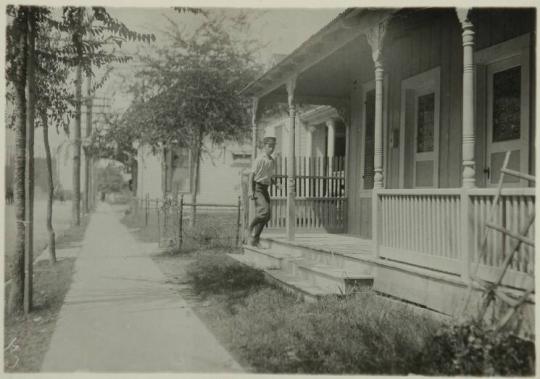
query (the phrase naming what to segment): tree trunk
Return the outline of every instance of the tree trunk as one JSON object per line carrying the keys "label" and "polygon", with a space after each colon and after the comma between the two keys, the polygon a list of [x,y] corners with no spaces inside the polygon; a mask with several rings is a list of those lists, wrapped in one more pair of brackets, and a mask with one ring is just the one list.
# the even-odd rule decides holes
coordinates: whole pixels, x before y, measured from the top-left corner
{"label": "tree trunk", "polygon": [[25,313],[29,313],[32,307],[33,289],[33,229],[34,207],[34,132],[35,126],[34,121],[35,99],[35,53],[36,23],[34,11],[29,7],[27,20],[28,24],[28,44],[26,68],[26,135],[27,140],[26,153],[26,181],[25,185],[26,189],[25,210],[26,219],[25,242],[25,272],[24,309]]}
{"label": "tree trunk", "polygon": [[[75,123],[73,133],[73,188],[72,211],[72,225],[80,225],[80,211],[81,195],[80,188],[81,174],[81,113],[82,89],[82,35],[80,31],[77,31],[75,37],[77,48],[78,64],[76,73],[75,90]],[[84,8],[79,8],[79,25],[82,25]]]}
{"label": "tree trunk", "polygon": [[8,295],[6,301],[6,310],[8,314],[23,310],[24,276],[25,232],[25,174],[26,134],[26,97],[25,93],[26,77],[25,60],[27,44],[26,36],[27,28],[25,10],[19,10],[19,14],[14,21],[17,25],[19,33],[17,40],[17,46],[19,53],[15,61],[16,78],[15,83],[15,110],[16,114],[15,135],[15,149],[14,196],[14,202],[16,214],[16,231],[15,254],[12,261],[9,266],[11,282]]}
{"label": "tree trunk", "polygon": [[191,226],[195,226],[196,222],[197,202],[197,197],[199,189],[200,164],[202,148],[202,144],[203,140],[202,132],[201,130],[199,137],[195,153],[195,161],[194,178],[192,198],[192,216],[190,222]]}
{"label": "tree trunk", "polygon": [[162,158],[161,162],[162,176],[161,178],[162,182],[161,184],[162,188],[162,198],[165,199],[167,192],[168,177],[167,158],[167,149],[164,144],[161,152]]}
{"label": "tree trunk", "polygon": [[95,174],[95,159],[92,155],[90,162],[90,206],[91,210],[95,210],[96,204],[96,195]]}
{"label": "tree trunk", "polygon": [[[85,151],[85,176],[84,199],[84,208],[86,213],[89,213],[90,209],[90,202],[91,180],[92,180],[90,172],[92,159],[91,155],[87,148]],[[85,136],[88,140],[92,133],[92,101],[91,97],[92,93],[91,88],[91,77],[89,74],[87,77],[87,92],[86,107],[87,105],[86,130]]]}
{"label": "tree trunk", "polygon": [[46,111],[43,111],[41,115],[43,130],[44,144],[46,156],[48,184],[48,191],[47,214],[46,223],[49,237],[49,241],[48,245],[51,263],[56,263],[55,240],[55,234],[52,221],[54,194],[53,169],[52,164],[52,160],[49,141],[48,134],[48,123]]}
{"label": "tree trunk", "polygon": [[131,166],[132,182],[132,186],[131,191],[132,189],[132,194],[135,198],[137,196],[138,176],[138,162],[135,158],[131,158]]}

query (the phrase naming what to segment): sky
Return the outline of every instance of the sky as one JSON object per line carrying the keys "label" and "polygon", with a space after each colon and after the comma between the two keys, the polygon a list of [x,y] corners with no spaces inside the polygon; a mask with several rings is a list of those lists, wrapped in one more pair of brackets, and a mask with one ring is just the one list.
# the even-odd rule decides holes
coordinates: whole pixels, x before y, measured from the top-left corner
{"label": "sky", "polygon": [[[344,9],[282,9],[244,8],[242,10],[256,18],[252,24],[252,33],[264,43],[269,45],[261,52],[266,58],[273,54],[289,54],[305,40],[333,19],[333,18]],[[130,27],[140,32],[148,32],[159,33],[167,21],[168,17],[185,23],[187,29],[195,27],[201,16],[186,14],[179,14],[169,8],[108,8],[109,12]],[[229,13],[237,13],[239,9],[231,8],[219,8]]]}
{"label": "sky", "polygon": [[[259,39],[263,47],[259,53],[258,60],[265,66],[274,54],[289,54],[341,12],[344,8],[338,9],[255,9],[217,8],[232,16],[241,11],[249,14],[251,21],[251,36]],[[154,33],[157,39],[152,46],[159,47],[167,44],[167,38],[164,31],[170,20],[182,25],[186,32],[194,31],[200,23],[203,16],[177,12],[169,8],[108,8],[110,14],[126,24],[131,29],[141,33]],[[120,86],[113,78],[104,90],[109,93],[114,90],[117,94],[113,103],[113,108],[124,109],[129,105],[129,98],[119,93]],[[143,52],[151,50],[146,45],[138,43],[129,43],[123,46],[123,51],[133,53],[138,49]],[[132,72],[132,67],[129,63],[117,69],[125,76]]]}

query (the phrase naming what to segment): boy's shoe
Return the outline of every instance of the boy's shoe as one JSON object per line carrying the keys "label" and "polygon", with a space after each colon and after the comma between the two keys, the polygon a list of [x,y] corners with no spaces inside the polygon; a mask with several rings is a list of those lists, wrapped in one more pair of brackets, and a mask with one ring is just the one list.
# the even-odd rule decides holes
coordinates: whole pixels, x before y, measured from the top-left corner
{"label": "boy's shoe", "polygon": [[259,247],[259,239],[255,237],[251,237],[249,243],[250,245],[255,247]]}

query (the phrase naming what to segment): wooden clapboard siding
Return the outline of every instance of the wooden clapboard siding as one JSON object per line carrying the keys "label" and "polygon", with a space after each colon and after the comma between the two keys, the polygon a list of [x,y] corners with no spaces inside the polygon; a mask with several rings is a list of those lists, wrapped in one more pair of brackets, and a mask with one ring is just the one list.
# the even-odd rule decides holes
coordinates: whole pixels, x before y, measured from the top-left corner
{"label": "wooden clapboard siding", "polygon": [[362,173],[361,164],[362,160],[361,155],[363,151],[362,125],[362,105],[361,86],[359,83],[353,90],[351,94],[351,119],[349,148],[348,167],[349,171],[348,176],[349,183],[348,184],[348,233],[360,235],[362,216],[359,208],[360,204],[359,191],[362,187],[362,182],[361,177]]}
{"label": "wooden clapboard siding", "polygon": [[460,25],[454,15],[448,15],[445,23],[449,29],[449,48],[451,51],[451,63],[449,69],[450,82],[447,88],[450,92],[450,122],[447,126],[448,130],[448,138],[440,142],[448,144],[448,154],[440,160],[446,160],[446,169],[441,171],[440,177],[446,178],[446,184],[444,187],[452,188],[461,186],[462,168],[462,112],[463,104],[462,100],[463,84],[463,56],[462,39],[460,29]]}
{"label": "wooden clapboard siding", "polygon": [[480,50],[526,33],[530,32],[535,29],[535,14],[534,10],[523,8],[506,8],[504,9],[487,9],[483,10],[479,9],[474,11],[472,19],[475,29],[475,49]]}
{"label": "wooden clapboard siding", "polygon": [[[386,184],[387,188],[399,188],[399,173],[400,161],[399,138],[398,136],[395,147],[386,150],[385,158],[392,162],[387,166],[388,170],[386,174]],[[398,106],[399,108],[400,100],[400,91],[399,89],[400,85],[394,78],[394,74],[389,72],[388,95],[388,109]],[[399,112],[388,112],[387,118],[389,134],[392,133],[399,135],[400,116]],[[398,58],[396,49],[389,49],[388,53],[390,62],[394,62]]]}
{"label": "wooden clapboard siding", "polygon": [[350,96],[351,112],[349,138],[348,175],[348,233],[356,235],[370,235],[371,227],[371,213],[366,210],[366,200],[361,197],[360,191],[363,187],[363,163],[362,154],[364,153],[363,126],[363,110],[362,85],[374,79],[374,67],[371,56],[365,37],[361,37],[353,42],[360,45],[363,53],[357,57],[358,61],[352,69],[351,72],[353,84]]}
{"label": "wooden clapboard siding", "polygon": [[315,129],[312,133],[312,151],[308,152],[310,156],[318,157],[325,156],[326,146],[325,147],[326,137],[326,126],[322,125],[315,128]]}

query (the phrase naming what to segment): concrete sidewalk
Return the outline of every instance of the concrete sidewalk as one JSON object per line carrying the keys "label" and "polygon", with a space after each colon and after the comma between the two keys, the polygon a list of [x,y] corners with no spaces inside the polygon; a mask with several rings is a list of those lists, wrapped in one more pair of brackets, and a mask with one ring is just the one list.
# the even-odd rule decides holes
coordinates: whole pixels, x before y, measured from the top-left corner
{"label": "concrete sidewalk", "polygon": [[119,221],[109,205],[101,204],[91,220],[76,264],[73,282],[62,307],[53,337],[42,367],[42,372],[72,372],[76,371],[99,372],[191,372],[222,373],[241,372],[241,368],[195,315],[183,298],[174,292],[148,254]]}

